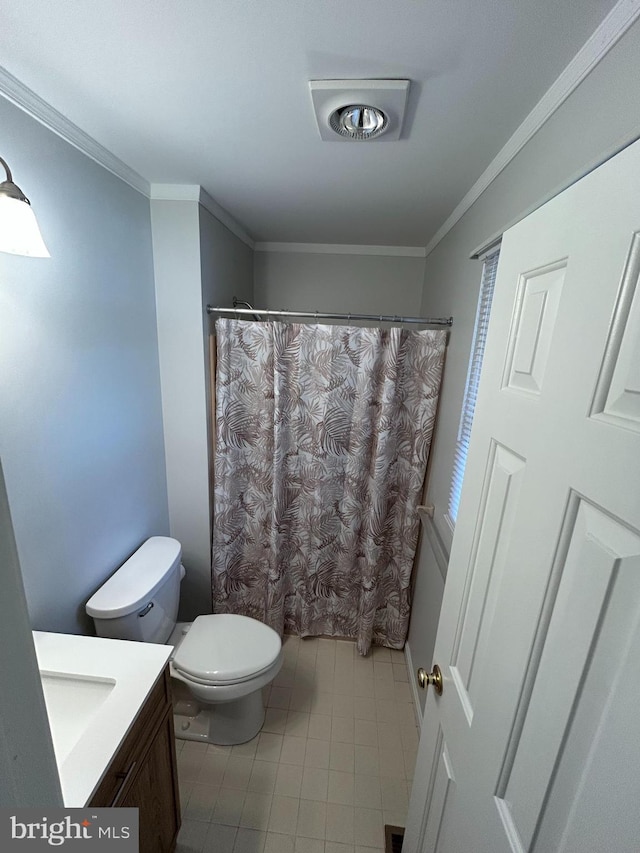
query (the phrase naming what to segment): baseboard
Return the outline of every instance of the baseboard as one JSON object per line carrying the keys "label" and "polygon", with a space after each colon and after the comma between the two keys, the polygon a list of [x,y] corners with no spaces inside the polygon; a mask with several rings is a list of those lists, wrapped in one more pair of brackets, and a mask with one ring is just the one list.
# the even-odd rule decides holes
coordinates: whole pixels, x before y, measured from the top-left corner
{"label": "baseboard", "polygon": [[409,643],[405,643],[404,651],[409,677],[409,683],[414,705],[414,714],[419,732],[421,731],[422,723],[422,710],[419,698],[417,683]]}

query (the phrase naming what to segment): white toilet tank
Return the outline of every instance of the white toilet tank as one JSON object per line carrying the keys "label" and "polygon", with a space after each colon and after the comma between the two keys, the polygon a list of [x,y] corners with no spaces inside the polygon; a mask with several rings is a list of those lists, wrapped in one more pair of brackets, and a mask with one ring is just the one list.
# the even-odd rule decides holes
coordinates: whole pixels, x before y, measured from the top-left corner
{"label": "white toilet tank", "polygon": [[165,643],[175,627],[178,609],[180,582],[185,571],[181,565],[181,544],[171,537],[154,536],[147,540],[94,594],[86,604],[86,612],[93,617],[98,636],[147,642]]}

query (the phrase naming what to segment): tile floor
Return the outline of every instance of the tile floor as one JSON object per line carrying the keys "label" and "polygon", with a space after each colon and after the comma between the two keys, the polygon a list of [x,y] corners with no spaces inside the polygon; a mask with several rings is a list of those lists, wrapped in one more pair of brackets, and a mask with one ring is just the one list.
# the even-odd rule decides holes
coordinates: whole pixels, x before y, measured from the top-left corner
{"label": "tile floor", "polygon": [[176,853],[377,853],[384,849],[384,823],[404,826],[418,740],[404,654],[375,646],[367,658],[359,656],[352,642],[323,639],[284,638],[285,661],[281,672],[266,693],[266,719],[262,731],[252,741],[238,746],[224,747],[177,740],[178,762],[183,820]]}

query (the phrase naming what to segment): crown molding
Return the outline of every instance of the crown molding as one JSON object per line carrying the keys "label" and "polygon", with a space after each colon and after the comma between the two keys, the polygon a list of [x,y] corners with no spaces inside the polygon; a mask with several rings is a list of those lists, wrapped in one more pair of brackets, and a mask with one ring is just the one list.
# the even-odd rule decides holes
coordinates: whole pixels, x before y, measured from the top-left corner
{"label": "crown molding", "polygon": [[149,197],[149,182],[76,125],[11,74],[0,66],[0,94],[87,156],[145,196]]}
{"label": "crown molding", "polygon": [[167,184],[151,183],[149,191],[149,196],[150,200],[182,201],[200,202],[200,194],[201,188],[199,185],[187,184]]}
{"label": "crown molding", "polygon": [[255,246],[254,240],[238,221],[214,200],[200,185],[180,184],[163,184],[151,183],[149,197],[153,200],[180,201],[188,201],[200,203],[215,218],[250,248],[254,250]]}
{"label": "crown molding", "polygon": [[297,243],[257,242],[254,247],[256,252],[290,253],[335,254],[391,256],[417,257],[422,258],[426,257],[426,250],[422,247],[396,246],[354,245],[342,244]]}
{"label": "crown molding", "polygon": [[214,200],[205,190],[201,188],[200,193],[200,204],[204,207],[236,236],[250,248],[255,250],[255,242],[251,236],[239,222],[225,209]]}
{"label": "crown molding", "polygon": [[426,255],[430,254],[480,196],[517,155],[534,135],[557,110],[635,22],[640,15],[640,0],[619,0],[592,35],[574,57],[513,134],[426,246]]}

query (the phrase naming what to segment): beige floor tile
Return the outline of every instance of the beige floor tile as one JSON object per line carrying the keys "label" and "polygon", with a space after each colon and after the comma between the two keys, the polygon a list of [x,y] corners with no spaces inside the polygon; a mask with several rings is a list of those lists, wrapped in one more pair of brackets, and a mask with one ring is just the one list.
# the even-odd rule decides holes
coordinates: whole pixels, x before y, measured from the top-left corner
{"label": "beige floor tile", "polygon": [[395,722],[377,722],[378,743],[379,749],[390,749],[402,751],[402,740],[399,725]]}
{"label": "beige floor tile", "polygon": [[262,732],[259,736],[259,740],[256,752],[255,759],[263,761],[279,761],[283,744],[283,735],[266,732]]}
{"label": "beige floor tile", "polygon": [[[354,789],[354,803],[357,807],[375,809],[382,809],[381,784],[381,780],[378,776],[370,775],[356,775]],[[397,781],[400,785],[400,780]]]}
{"label": "beige floor tile", "polygon": [[333,682],[333,689],[334,693],[349,696],[355,696],[355,688],[353,676],[340,676],[335,675]]}
{"label": "beige floor tile", "polygon": [[371,721],[376,721],[376,712],[375,701],[370,697],[366,696],[356,695],[354,698],[354,718]]}
{"label": "beige floor tile", "polygon": [[340,658],[336,657],[336,660],[334,674],[335,678],[349,678],[353,680],[355,670],[355,666],[353,658]]}
{"label": "beige floor tile", "polygon": [[409,674],[407,666],[404,662],[396,663],[395,662],[392,664],[393,670],[394,682],[409,682]]}
{"label": "beige floor tile", "polygon": [[348,773],[340,771],[329,770],[327,798],[329,802],[346,805],[354,805],[354,783],[355,777],[353,773]]}
{"label": "beige floor tile", "polygon": [[241,744],[233,745],[231,751],[231,756],[234,757],[254,758],[260,736],[258,735],[249,741]]}
{"label": "beige floor tile", "polygon": [[285,661],[285,663],[276,677],[273,682],[273,687],[280,688],[278,687],[290,688],[294,686],[296,666],[294,661],[292,665]]}
{"label": "beige floor tile", "polygon": [[304,799],[300,801],[296,834],[300,836],[321,839],[325,839],[326,817],[327,803]]}
{"label": "beige floor tile", "polygon": [[281,763],[294,764],[300,765],[304,764],[307,739],[303,738],[285,735],[283,739],[280,760]]}
{"label": "beige floor tile", "polygon": [[354,693],[355,697],[365,697],[373,700],[375,695],[375,691],[374,687],[375,683],[373,679],[369,674],[363,675],[357,672],[356,673],[354,679]]}
{"label": "beige floor tile", "polygon": [[383,818],[385,824],[404,827],[406,825],[406,820],[407,816],[406,811],[400,812],[391,811],[391,812],[383,811]]}
{"label": "beige floor tile", "polygon": [[302,785],[300,791],[300,796],[302,799],[326,802],[328,789],[328,780],[329,770],[305,766],[302,781]]}
{"label": "beige floor tile", "polygon": [[322,769],[328,769],[330,762],[330,743],[326,741],[314,740],[310,739],[306,741],[306,748],[304,760],[305,765]]}
{"label": "beige floor tile", "polygon": [[377,747],[357,745],[355,748],[355,774],[361,774],[378,775],[380,771],[379,752]]}
{"label": "beige floor tile", "polygon": [[381,779],[380,783],[382,798],[382,807],[384,811],[392,812],[391,811],[404,813],[408,809],[409,795],[407,783],[402,781],[386,777]]}
{"label": "beige floor tile", "polygon": [[381,853],[385,849],[382,847],[372,847],[360,845],[356,845],[354,849],[355,853]]}
{"label": "beige floor tile", "polygon": [[262,728],[262,732],[266,732],[280,734],[284,734],[285,730],[288,712],[286,709],[274,708],[266,708],[265,721]]}
{"label": "beige floor tile", "polygon": [[181,810],[181,814],[184,816],[193,787],[199,783],[193,782],[188,782],[183,780],[179,780],[179,795]]}
{"label": "beige floor tile", "polygon": [[354,813],[354,838],[356,844],[377,847],[384,846],[384,824],[382,811],[356,807]]}
{"label": "beige floor tile", "polygon": [[409,780],[413,779],[417,755],[417,751],[414,749],[412,750],[404,751],[403,754],[405,770],[405,778]]}
{"label": "beige floor tile", "polygon": [[374,658],[373,666],[374,680],[381,680],[393,683],[393,668],[391,662],[382,660],[378,658]]}
{"label": "beige floor tile", "polygon": [[307,682],[306,678],[302,680],[297,680],[293,688],[290,703],[290,710],[307,713],[311,711],[313,696],[313,688]]}
{"label": "beige floor tile", "polygon": [[298,817],[299,801],[297,798],[274,795],[271,810],[269,822],[269,832],[292,835],[296,834],[297,821]]}
{"label": "beige floor tile", "polygon": [[254,761],[252,770],[248,785],[247,790],[252,792],[269,794],[274,792],[276,778],[279,764],[275,762],[266,762],[257,760]]}
{"label": "beige floor tile", "polygon": [[203,853],[232,853],[234,847],[237,830],[235,827],[227,826],[213,823],[208,825],[208,829],[203,847]]}
{"label": "beige floor tile", "polygon": [[339,842],[329,841],[325,841],[325,853],[355,853],[355,849],[353,845],[347,844],[343,844]]}
{"label": "beige floor tile", "polygon": [[217,785],[221,784],[222,782],[230,754],[211,753],[207,753],[200,765],[197,778],[197,781],[204,784]]}
{"label": "beige floor tile", "polygon": [[329,715],[322,715],[313,713],[309,715],[308,737],[314,739],[329,741],[331,738],[331,727],[332,717]]}
{"label": "beige floor tile", "polygon": [[374,645],[371,649],[371,654],[374,662],[377,660],[391,662],[391,650],[387,649],[388,648],[382,646]]}
{"label": "beige floor tile", "polygon": [[400,682],[394,682],[395,696],[395,701],[400,702],[409,703],[413,701],[411,691],[408,683]]}
{"label": "beige floor tile", "polygon": [[178,774],[179,778],[187,781],[191,781],[195,782],[199,780],[199,774],[206,755],[206,749],[197,752],[189,751],[185,748],[181,753],[177,760]]}
{"label": "beige floor tile", "polygon": [[309,838],[301,836],[296,836],[295,843],[295,853],[325,853],[325,843],[323,839]]}
{"label": "beige floor tile", "polygon": [[334,717],[354,717],[354,697],[350,696],[335,694],[333,698],[333,709],[332,713]]}
{"label": "beige floor tile", "polygon": [[227,763],[222,783],[223,788],[234,788],[242,790],[247,789],[253,766],[253,759],[237,757],[232,755],[229,759]]}
{"label": "beige floor tile", "polygon": [[233,853],[263,853],[266,839],[266,832],[259,831],[252,829],[240,827],[237,832],[233,849]]}
{"label": "beige floor tile", "polygon": [[333,711],[333,695],[331,691],[326,692],[318,691],[313,696],[311,702],[311,712],[316,714],[327,715],[331,715]]}
{"label": "beige floor tile", "polygon": [[200,853],[203,849],[209,828],[210,824],[198,821],[183,820],[181,828],[178,837],[178,841],[176,849],[176,853]]}
{"label": "beige floor tile", "polygon": [[215,806],[212,819],[214,823],[229,825],[237,827],[240,821],[246,792],[238,789],[229,789],[221,788],[218,795]]}
{"label": "beige floor tile", "polygon": [[377,718],[378,722],[398,722],[399,717],[398,710],[396,703],[389,699],[375,699]]}
{"label": "beige floor tile", "polygon": [[354,844],[354,807],[340,804],[328,803],[327,808],[326,832],[325,837],[327,841],[336,841],[346,844]]}
{"label": "beige floor tile", "polygon": [[294,853],[294,849],[295,837],[292,835],[286,835],[269,832],[268,831],[265,842],[264,853]]}
{"label": "beige floor tile", "polygon": [[356,719],[354,729],[354,741],[356,745],[373,746],[378,747],[378,734],[377,723],[373,721],[367,720]]}
{"label": "beige floor tile", "polygon": [[353,717],[344,717],[334,716],[332,721],[331,734],[331,740],[350,744],[354,743],[354,721]]}
{"label": "beige floor tile", "polygon": [[416,726],[403,726],[400,730],[400,732],[402,747],[405,751],[413,750],[417,750],[419,739],[418,731]]}
{"label": "beige floor tile", "polygon": [[376,680],[374,683],[374,695],[376,700],[396,701],[397,699],[395,684],[392,680],[388,681]]}
{"label": "beige floor tile", "polygon": [[187,820],[197,820],[209,822],[212,817],[214,808],[219,791],[219,786],[212,786],[195,783],[192,788],[184,815]]}
{"label": "beige floor tile", "polygon": [[329,769],[350,773],[355,772],[355,758],[354,745],[333,741],[331,745],[329,763]]}
{"label": "beige floor tile", "polygon": [[308,736],[309,720],[310,714],[308,713],[291,710],[289,710],[287,720],[285,732],[286,735],[306,738]]}
{"label": "beige floor tile", "polygon": [[269,794],[263,794],[248,792],[245,798],[244,804],[240,819],[240,826],[257,830],[266,831],[269,821],[272,802],[272,796]]}
{"label": "beige floor tile", "polygon": [[288,709],[291,700],[292,688],[278,687],[273,686],[271,690],[268,701],[268,706],[283,709]]}
{"label": "beige floor tile", "polygon": [[302,784],[303,767],[298,765],[288,765],[280,763],[278,769],[274,791],[275,795],[299,798]]}
{"label": "beige floor tile", "polygon": [[404,757],[402,752],[397,750],[383,748],[379,750],[379,765],[381,777],[389,777],[399,779],[405,779],[406,775]]}

